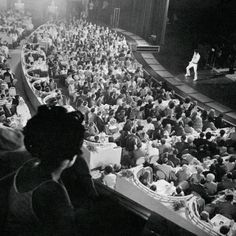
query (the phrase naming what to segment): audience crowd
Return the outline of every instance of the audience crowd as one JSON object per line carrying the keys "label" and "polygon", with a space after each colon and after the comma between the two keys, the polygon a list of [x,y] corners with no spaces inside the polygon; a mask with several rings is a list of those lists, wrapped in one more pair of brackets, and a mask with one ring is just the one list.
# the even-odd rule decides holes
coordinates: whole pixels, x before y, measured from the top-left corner
{"label": "audience crowd", "polygon": [[20,42],[28,33],[29,32],[33,30],[33,26],[31,16],[26,14],[26,15],[20,12],[12,10],[8,10],[4,11],[0,11],[0,38],[1,44],[9,46],[14,49]]}
{"label": "audience crowd", "polygon": [[30,117],[30,112],[23,99],[16,92],[16,85],[17,79],[12,71],[8,62],[9,56],[9,48],[16,47],[22,39],[26,36],[28,31],[32,30],[31,17],[27,16],[23,16],[21,13],[10,10],[5,12],[1,12],[0,17],[0,37],[1,41],[0,46],[0,124],[5,126],[17,128],[21,128],[25,126],[27,121]]}

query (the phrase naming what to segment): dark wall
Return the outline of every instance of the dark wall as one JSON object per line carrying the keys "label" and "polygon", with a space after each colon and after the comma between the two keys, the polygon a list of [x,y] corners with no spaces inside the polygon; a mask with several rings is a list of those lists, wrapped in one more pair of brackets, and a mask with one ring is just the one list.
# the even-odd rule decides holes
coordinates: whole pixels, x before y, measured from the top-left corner
{"label": "dark wall", "polygon": [[207,39],[212,41],[217,40],[217,37],[221,37],[228,38],[235,37],[236,27],[236,0],[190,0],[192,1],[184,0],[171,0],[170,3],[169,13],[169,17],[171,22],[175,21],[176,25],[180,26],[182,31],[183,32],[196,34],[196,38],[202,39],[204,41],[204,37]]}
{"label": "dark wall", "polygon": [[149,36],[153,34],[153,35],[157,35],[157,43],[160,43],[164,15],[164,11],[166,0],[125,0],[127,1],[119,0],[120,12],[120,28],[126,29],[134,33],[143,37],[148,40]]}
{"label": "dark wall", "polygon": [[[113,16],[114,8],[120,8],[120,14],[119,23],[118,27],[134,33],[141,36],[148,40],[149,36],[153,34],[157,36],[157,43],[159,43],[161,35],[162,29],[165,4],[167,0],[107,0],[108,4],[107,8],[102,10],[100,8],[98,11],[98,15],[100,16],[100,20],[107,24],[111,24],[111,17]],[[97,6],[100,7],[103,5],[104,0],[94,0],[98,2]]]}

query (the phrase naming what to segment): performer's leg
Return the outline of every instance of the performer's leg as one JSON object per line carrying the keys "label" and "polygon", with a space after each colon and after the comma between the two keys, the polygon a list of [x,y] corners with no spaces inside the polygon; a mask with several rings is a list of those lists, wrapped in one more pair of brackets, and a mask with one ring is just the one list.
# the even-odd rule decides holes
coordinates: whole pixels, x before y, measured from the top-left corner
{"label": "performer's leg", "polygon": [[194,81],[198,80],[197,79],[197,66],[199,65],[195,64],[194,65],[193,67],[194,71]]}
{"label": "performer's leg", "polygon": [[189,64],[186,68],[186,72],[185,76],[190,76],[190,67],[191,69],[193,65],[191,64],[193,63],[189,63]]}

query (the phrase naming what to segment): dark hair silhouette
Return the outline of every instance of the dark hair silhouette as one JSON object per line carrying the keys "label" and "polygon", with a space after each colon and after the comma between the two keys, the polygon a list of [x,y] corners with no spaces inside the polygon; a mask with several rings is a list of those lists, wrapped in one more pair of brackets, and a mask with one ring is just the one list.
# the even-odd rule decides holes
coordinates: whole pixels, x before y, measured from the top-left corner
{"label": "dark hair silhouette", "polygon": [[39,107],[36,115],[30,119],[25,127],[23,132],[25,136],[24,141],[26,149],[33,155],[31,156],[38,158],[41,162],[43,164],[52,170],[57,168],[61,163],[62,161],[67,159],[72,160],[76,154],[81,154],[81,147],[83,142],[85,130],[82,124],[84,118],[82,113],[78,111],[71,112],[67,112],[65,108],[59,106],[55,106],[49,107],[45,105]]}

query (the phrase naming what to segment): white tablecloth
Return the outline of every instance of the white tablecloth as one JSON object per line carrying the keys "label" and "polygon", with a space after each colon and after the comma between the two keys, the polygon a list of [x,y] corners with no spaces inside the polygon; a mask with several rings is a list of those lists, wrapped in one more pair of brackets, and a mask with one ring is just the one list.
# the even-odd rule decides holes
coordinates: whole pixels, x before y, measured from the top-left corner
{"label": "white tablecloth", "polygon": [[103,167],[110,164],[114,165],[115,164],[120,164],[121,156],[122,147],[118,147],[108,146],[110,147],[103,146],[105,147],[99,146],[101,147],[97,146],[95,147],[96,151],[90,151],[87,147],[85,143],[82,148],[83,154],[84,159],[85,159],[90,169],[98,168],[99,167]]}

